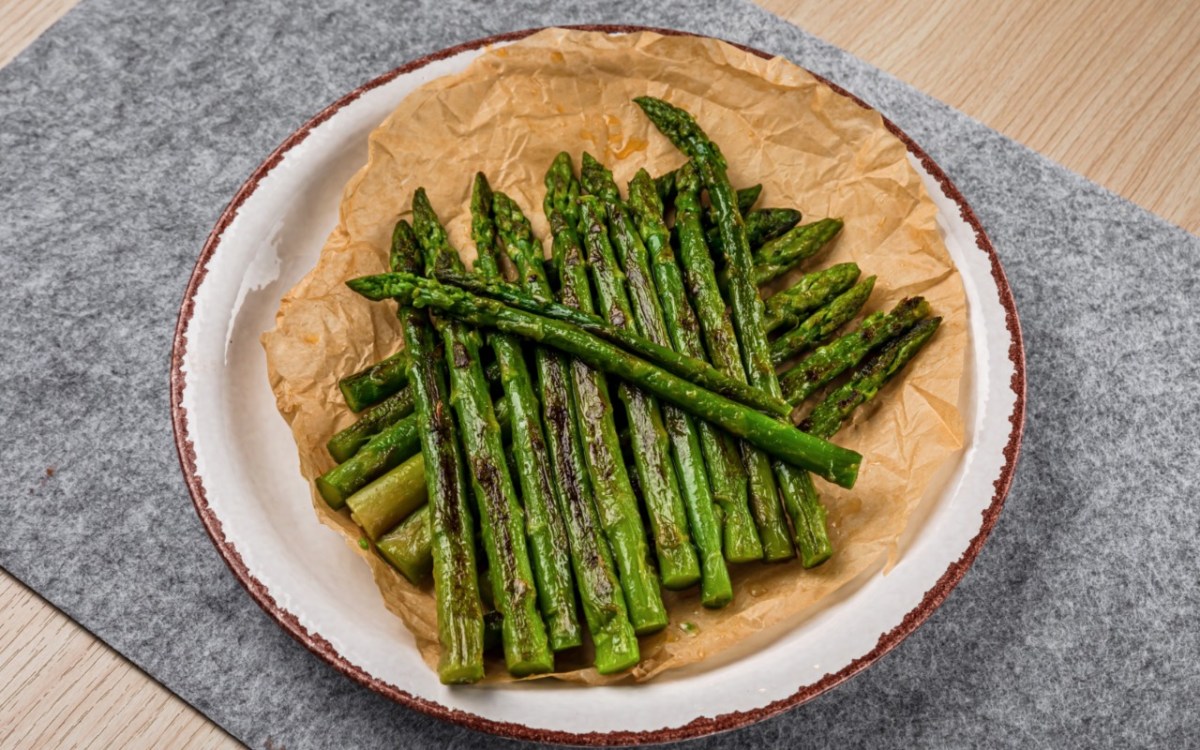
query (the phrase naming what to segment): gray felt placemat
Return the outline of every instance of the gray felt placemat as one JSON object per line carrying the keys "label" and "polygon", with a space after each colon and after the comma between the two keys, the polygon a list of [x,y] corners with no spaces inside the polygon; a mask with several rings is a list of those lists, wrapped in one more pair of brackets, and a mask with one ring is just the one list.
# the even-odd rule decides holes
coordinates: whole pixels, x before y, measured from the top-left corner
{"label": "gray felt placemat", "polygon": [[1183,746],[1200,741],[1200,626],[1198,470],[1200,410],[1197,399],[1200,241],[752,5],[721,1],[701,14],[686,2],[504,2],[502,11],[451,0],[404,6],[382,2],[156,3],[143,0],[86,0],[0,73],[0,417],[6,435],[0,443],[0,564],[250,746],[483,747],[494,739],[421,716],[362,689],[309,654],[265,617],[221,562],[195,516],[178,467],[168,416],[167,370],[173,324],[188,274],[218,213],[259,161],[303,121],[342,93],[404,61],[457,42],[508,30],[556,23],[631,22],[708,32],[783,55],[863,96],[904,128],[943,166],[977,211],[1004,263],[1020,309],[1028,354],[1029,410],[1023,455],[1007,507],[976,565],[942,608],[894,653],[845,685],[783,716],[693,746],[1078,747],[1134,745]]}

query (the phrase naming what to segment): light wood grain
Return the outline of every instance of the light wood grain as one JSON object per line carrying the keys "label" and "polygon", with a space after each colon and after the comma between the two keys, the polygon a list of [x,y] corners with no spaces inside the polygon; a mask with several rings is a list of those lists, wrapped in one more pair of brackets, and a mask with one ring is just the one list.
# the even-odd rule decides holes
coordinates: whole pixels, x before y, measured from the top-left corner
{"label": "light wood grain", "polygon": [[0,571],[0,748],[179,748],[183,750],[211,750],[241,746],[222,730],[3,571]]}
{"label": "light wood grain", "polygon": [[759,0],[761,5],[822,38],[850,52],[1192,232],[1200,232],[1200,130],[1195,121],[1200,111],[1200,24],[1195,3],[1160,0],[1054,1],[1034,0],[879,0],[839,3],[822,0]]}
{"label": "light wood grain", "polygon": [[[1185,2],[1127,0],[1052,2],[1041,0],[861,0],[833,4],[825,0],[759,0],[763,6],[1189,230],[1200,231],[1200,129],[1191,121],[1200,110],[1200,23],[1195,23],[1195,6]],[[130,747],[213,748],[238,746],[232,738],[19,583],[0,570],[0,747]],[[73,0],[0,0],[0,66],[4,65],[75,4]]]}
{"label": "light wood grain", "polygon": [[77,0],[0,0],[0,67],[5,65],[46,29],[77,4]]}

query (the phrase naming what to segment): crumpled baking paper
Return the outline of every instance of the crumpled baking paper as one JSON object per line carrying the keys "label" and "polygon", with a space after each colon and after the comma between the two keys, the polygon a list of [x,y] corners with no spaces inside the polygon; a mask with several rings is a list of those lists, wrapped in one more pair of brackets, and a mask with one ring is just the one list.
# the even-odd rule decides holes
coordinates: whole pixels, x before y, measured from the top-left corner
{"label": "crumpled baking paper", "polygon": [[[611,168],[622,185],[642,166],[655,175],[682,165],[684,158],[650,124],[631,99],[642,94],[661,97],[690,111],[725,152],[735,186],[765,184],[759,205],[800,207],[808,221],[827,216],[844,217],[845,227],[828,251],[773,287],[784,287],[800,273],[851,259],[879,279],[866,311],[889,308],[905,296],[923,294],[945,323],[921,355],[835,438],[835,442],[861,452],[866,459],[853,491],[820,483],[836,554],[820,568],[805,571],[797,563],[740,565],[733,572],[737,598],[717,612],[701,608],[696,592],[666,593],[672,623],[664,632],[642,640],[642,663],[628,675],[603,678],[587,665],[586,654],[559,658],[559,678],[594,684],[621,679],[646,680],[670,669],[720,664],[796,625],[868,575],[879,575],[895,558],[903,532],[922,499],[935,496],[964,444],[961,412],[965,401],[967,311],[962,282],[935,227],[935,207],[910,163],[904,145],[884,128],[881,116],[836,93],[799,67],[779,58],[765,60],[716,40],[642,32],[624,35],[550,29],[508,46],[487,50],[461,73],[432,81],[407,97],[369,137],[369,161],[344,189],[339,220],[315,268],[282,299],[274,330],[263,335],[272,389],[297,441],[302,472],[309,481],[333,465],[323,446],[331,435],[355,419],[341,401],[336,380],[399,349],[401,338],[392,303],[369,303],[344,287],[346,279],[385,270],[390,235],[397,218],[408,215],[413,191],[423,185],[466,261],[475,256],[469,237],[469,188],[478,169],[523,207],[543,241],[549,234],[541,209],[544,173],[557,151],[590,152]],[[361,532],[345,515],[332,512],[314,491],[313,506],[322,522],[338,530],[370,566],[386,604],[413,633],[427,663],[437,664],[436,620],[431,590],[415,588],[371,551],[358,549]],[[492,664],[488,681],[509,680],[501,665]]]}

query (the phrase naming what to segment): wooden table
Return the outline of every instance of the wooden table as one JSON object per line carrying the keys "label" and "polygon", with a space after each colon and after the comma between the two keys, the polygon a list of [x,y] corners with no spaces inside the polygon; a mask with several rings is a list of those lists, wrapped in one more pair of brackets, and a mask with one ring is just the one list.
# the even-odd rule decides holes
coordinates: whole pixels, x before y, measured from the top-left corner
{"label": "wooden table", "polygon": [[[1040,0],[879,0],[832,4],[816,0],[759,0],[763,6],[1190,231],[1200,233],[1200,129],[1189,119],[1200,111],[1200,29],[1187,2],[1125,0],[1044,2]],[[0,570],[0,747],[148,747],[198,748],[237,747],[235,740],[4,572]],[[0,65],[4,65],[75,4],[73,0],[0,0]]]}

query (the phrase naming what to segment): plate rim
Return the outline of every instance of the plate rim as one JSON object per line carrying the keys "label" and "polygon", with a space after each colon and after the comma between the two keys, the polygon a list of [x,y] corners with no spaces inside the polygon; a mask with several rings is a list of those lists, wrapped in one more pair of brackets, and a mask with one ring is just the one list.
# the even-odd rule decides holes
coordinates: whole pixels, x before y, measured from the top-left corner
{"label": "plate rim", "polygon": [[239,582],[269,617],[312,653],[359,684],[421,713],[478,731],[516,739],[563,744],[601,746],[661,743],[696,738],[744,727],[798,706],[833,688],[882,658],[919,627],[945,600],[975,560],[997,522],[1012,482],[1023,436],[1026,402],[1026,371],[1022,332],[1013,294],[992,243],[966,199],[938,164],[903,130],[857,96],[820,75],[807,71],[839,94],[880,115],[887,130],[900,140],[959,208],[961,218],[974,231],[976,247],[989,257],[991,274],[996,285],[1010,340],[1008,358],[1015,367],[1009,384],[1016,398],[1009,419],[1011,428],[1003,453],[1005,461],[995,482],[992,500],[982,514],[981,529],[964,551],[893,629],[881,635],[874,648],[838,671],[797,689],[793,694],[754,709],[698,718],[682,725],[651,730],[623,730],[580,733],[530,727],[523,724],[490,719],[412,694],[377,678],[345,659],[326,638],[303,627],[297,616],[279,605],[266,587],[250,572],[237,549],[225,536],[221,522],[208,503],[205,488],[197,470],[195,448],[190,438],[187,410],[183,405],[184,373],[188,329],[195,310],[195,297],[225,232],[262,181],[282,162],[286,153],[306,139],[319,125],[371,90],[439,60],[491,45],[519,40],[549,28],[620,34],[648,31],[665,35],[713,38],[767,60],[777,56],[746,45],[687,31],[636,25],[590,24],[529,28],[475,39],[419,57],[372,79],[329,104],[292,133],[260,163],[227,204],[207,238],[185,288],[174,331],[169,374],[170,403],[173,434],[185,482],[198,515],[214,547]]}

